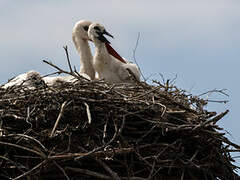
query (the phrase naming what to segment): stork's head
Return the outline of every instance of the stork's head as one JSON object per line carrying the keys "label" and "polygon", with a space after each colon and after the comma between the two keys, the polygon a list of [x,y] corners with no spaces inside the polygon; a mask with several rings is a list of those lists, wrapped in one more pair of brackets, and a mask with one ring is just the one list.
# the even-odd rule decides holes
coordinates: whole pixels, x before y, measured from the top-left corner
{"label": "stork's head", "polygon": [[82,21],[78,21],[75,25],[72,32],[72,36],[75,37],[73,36],[78,36],[78,38],[80,38],[84,40],[89,40],[88,33],[89,26],[93,23],[92,22],[85,20],[80,20]]}
{"label": "stork's head", "polygon": [[103,43],[107,43],[111,44],[110,43],[104,36],[105,35],[107,35],[113,38],[113,36],[105,30],[104,26],[100,25],[102,24],[96,23],[92,23],[89,27],[88,32],[88,36],[91,40],[95,42],[98,41],[99,43],[99,41]]}

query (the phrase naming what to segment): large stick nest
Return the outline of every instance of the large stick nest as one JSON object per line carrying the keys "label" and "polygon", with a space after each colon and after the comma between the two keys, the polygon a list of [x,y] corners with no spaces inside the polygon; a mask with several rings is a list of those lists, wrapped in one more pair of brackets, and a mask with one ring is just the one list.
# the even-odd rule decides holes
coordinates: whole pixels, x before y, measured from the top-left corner
{"label": "large stick nest", "polygon": [[0,89],[0,179],[115,179],[128,179],[132,180],[155,179],[213,179],[230,180],[238,178],[235,172],[237,168],[234,164],[230,152],[239,150],[239,146],[235,145],[226,138],[223,129],[216,124],[228,111],[218,114],[204,110],[204,106],[207,102],[197,97],[191,96],[173,86],[166,84],[149,85],[145,83],[121,84],[115,85],[106,83],[102,81],[91,82],[80,78],[75,84],[61,83],[54,87],[38,86],[35,90],[30,90],[23,86],[17,86],[6,89]]}

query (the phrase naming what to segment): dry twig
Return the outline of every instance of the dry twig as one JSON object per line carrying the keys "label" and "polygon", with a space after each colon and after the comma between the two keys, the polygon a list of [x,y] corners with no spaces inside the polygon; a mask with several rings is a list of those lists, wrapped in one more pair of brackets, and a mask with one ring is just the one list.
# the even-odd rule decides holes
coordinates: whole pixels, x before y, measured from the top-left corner
{"label": "dry twig", "polygon": [[[232,142],[226,137],[222,127],[217,126],[217,122],[227,114],[228,110],[222,113],[208,112],[205,108],[207,101],[191,95],[171,84],[174,81],[163,79],[164,83],[155,81],[156,87],[145,83],[121,84],[113,84],[102,81],[90,81],[82,79],[76,71],[67,72],[49,62],[45,62],[57,69],[59,73],[68,73],[79,80],[73,83],[59,83],[55,88],[38,88],[32,90],[19,86],[7,89],[0,89],[0,178],[18,179],[23,178],[32,179],[36,178],[61,179],[69,179],[82,176],[86,179],[118,179],[135,180],[168,178],[183,179],[204,179],[235,180],[237,176],[234,172],[239,168],[233,164],[234,159],[229,152],[240,152],[240,147]],[[62,129],[55,137],[56,129]],[[101,167],[96,163],[96,159],[100,160]]]}
{"label": "dry twig", "polygon": [[62,116],[64,112],[64,110],[71,102],[72,101],[68,102],[66,101],[62,104],[60,112],[56,121],[53,128],[51,133],[50,136],[51,137],[53,137],[58,124],[60,119],[61,119]]}

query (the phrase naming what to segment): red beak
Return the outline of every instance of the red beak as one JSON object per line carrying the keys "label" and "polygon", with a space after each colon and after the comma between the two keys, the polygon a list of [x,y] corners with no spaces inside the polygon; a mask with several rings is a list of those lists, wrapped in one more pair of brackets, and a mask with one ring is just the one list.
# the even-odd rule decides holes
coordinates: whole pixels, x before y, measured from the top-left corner
{"label": "red beak", "polygon": [[123,63],[127,64],[125,60],[111,47],[109,43],[105,43],[108,53]]}

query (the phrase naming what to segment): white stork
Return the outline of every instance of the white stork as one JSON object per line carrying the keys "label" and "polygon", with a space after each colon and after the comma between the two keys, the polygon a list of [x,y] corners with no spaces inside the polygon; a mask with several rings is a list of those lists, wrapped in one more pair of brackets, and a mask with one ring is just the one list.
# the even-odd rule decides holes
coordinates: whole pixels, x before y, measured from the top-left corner
{"label": "white stork", "polygon": [[128,70],[130,70],[138,81],[140,81],[140,73],[138,68],[136,64],[133,64],[126,61],[118,55],[114,49],[109,45],[110,43],[103,35],[107,35],[111,37],[114,37],[109,33],[107,32],[103,26],[98,23],[94,23],[89,26],[88,35],[95,45],[95,54],[93,60],[93,65],[95,69],[98,74],[100,79],[103,79],[109,82],[116,83],[127,83],[132,82],[132,78],[129,74]]}
{"label": "white stork", "polygon": [[6,88],[5,89],[9,87],[15,86],[19,86],[21,85],[30,89],[35,89],[37,86],[44,85],[44,81],[42,79],[41,75],[37,72],[33,70],[29,71],[25,73],[21,74],[16,77],[12,79],[8,82],[2,86],[2,88]]}
{"label": "white stork", "polygon": [[78,21],[75,25],[72,32],[72,39],[80,57],[80,74],[84,74],[88,75],[91,80],[94,80],[95,78],[95,70],[93,66],[93,56],[92,56],[90,47],[88,41],[89,39],[88,34],[88,30],[91,23],[90,21],[82,20],[80,21]]}

